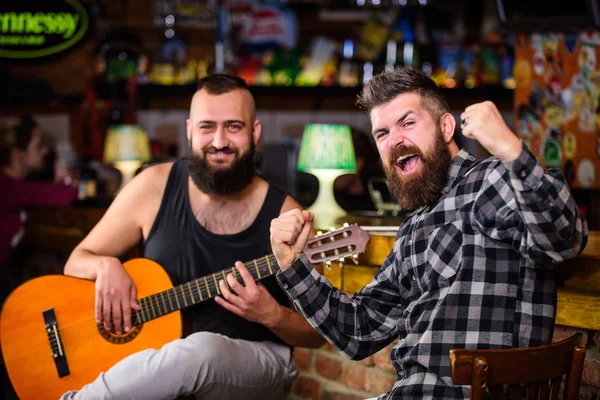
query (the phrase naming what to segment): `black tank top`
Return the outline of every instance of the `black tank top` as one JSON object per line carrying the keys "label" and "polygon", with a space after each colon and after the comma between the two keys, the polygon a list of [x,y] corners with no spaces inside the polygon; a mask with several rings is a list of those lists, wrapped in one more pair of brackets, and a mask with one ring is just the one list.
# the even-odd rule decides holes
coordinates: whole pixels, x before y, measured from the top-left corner
{"label": "black tank top", "polygon": [[[157,262],[166,270],[175,286],[234,266],[235,261],[246,262],[271,253],[270,236],[270,221],[278,216],[287,193],[274,185],[270,185],[264,202],[256,218],[248,228],[241,232],[229,235],[218,235],[210,232],[198,222],[191,209],[188,192],[188,175],[186,158],[175,161],[171,169],[158,213],[147,239],[141,246],[141,254],[145,257]],[[223,334],[229,337],[255,341],[268,340],[286,344],[263,325],[248,321],[224,309],[211,299],[182,310],[183,322],[190,327],[191,333],[206,331]],[[278,302],[285,306],[289,306],[289,300],[277,283],[275,276],[270,276],[261,281]]]}

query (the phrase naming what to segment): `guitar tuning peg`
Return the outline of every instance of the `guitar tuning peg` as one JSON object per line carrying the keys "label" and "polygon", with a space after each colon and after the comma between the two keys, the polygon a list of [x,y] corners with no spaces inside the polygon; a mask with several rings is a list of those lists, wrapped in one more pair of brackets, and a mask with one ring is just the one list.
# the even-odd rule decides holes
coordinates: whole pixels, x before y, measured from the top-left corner
{"label": "guitar tuning peg", "polygon": [[331,262],[332,261],[328,260],[324,262],[326,268],[330,271],[331,271]]}
{"label": "guitar tuning peg", "polygon": [[344,224],[343,222],[343,227],[346,228],[350,226],[346,221]]}
{"label": "guitar tuning peg", "polygon": [[323,232],[321,231],[317,231],[316,235],[318,236],[322,236],[323,234]]}
{"label": "guitar tuning peg", "polygon": [[343,258],[342,256],[340,259],[339,257],[339,268],[342,268],[344,264],[345,260],[344,256]]}
{"label": "guitar tuning peg", "polygon": [[336,230],[334,227],[330,227],[329,231],[330,229],[330,232],[332,232]]}
{"label": "guitar tuning peg", "polygon": [[358,258],[358,254],[353,254],[352,257],[353,262],[354,262],[357,266],[359,262]]}

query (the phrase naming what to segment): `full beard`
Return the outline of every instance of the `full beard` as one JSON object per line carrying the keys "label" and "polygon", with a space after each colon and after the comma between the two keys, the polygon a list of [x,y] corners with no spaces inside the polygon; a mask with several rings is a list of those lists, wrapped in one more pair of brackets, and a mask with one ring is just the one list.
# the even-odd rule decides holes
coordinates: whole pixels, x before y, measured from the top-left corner
{"label": "full beard", "polygon": [[[451,161],[451,155],[447,145],[443,138],[442,131],[437,131],[433,149],[429,154],[425,155],[417,148],[413,146],[409,147],[397,147],[393,149],[387,164],[383,165],[391,193],[396,198],[398,203],[402,209],[412,211],[422,206],[434,204],[440,197],[447,180],[448,168]],[[415,154],[419,155],[422,166],[422,173],[417,173],[407,176],[403,176],[396,170],[396,160],[401,156],[408,154]]]}
{"label": "full beard", "polygon": [[[202,157],[191,152],[187,164],[188,171],[192,180],[199,190],[207,194],[216,195],[228,195],[240,192],[250,184],[255,174],[255,147],[252,142],[250,149],[240,157],[237,150],[228,150],[237,156],[229,168],[215,168],[208,163],[206,156]],[[205,154],[211,152],[209,149]]]}

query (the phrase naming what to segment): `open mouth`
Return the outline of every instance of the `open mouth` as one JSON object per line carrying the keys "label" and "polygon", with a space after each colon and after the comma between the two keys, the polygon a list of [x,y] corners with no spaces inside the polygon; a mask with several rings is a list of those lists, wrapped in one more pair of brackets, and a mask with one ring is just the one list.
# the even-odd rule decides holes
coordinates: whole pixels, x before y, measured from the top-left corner
{"label": "open mouth", "polygon": [[396,164],[397,168],[399,168],[403,175],[408,175],[412,174],[416,170],[420,156],[416,154],[408,154],[400,157],[396,160]]}

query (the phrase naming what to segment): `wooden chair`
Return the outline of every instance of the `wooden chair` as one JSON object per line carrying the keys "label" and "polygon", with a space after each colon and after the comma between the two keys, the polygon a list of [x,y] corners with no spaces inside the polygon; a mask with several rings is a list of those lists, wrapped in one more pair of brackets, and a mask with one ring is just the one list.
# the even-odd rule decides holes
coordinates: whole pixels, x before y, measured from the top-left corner
{"label": "wooden chair", "polygon": [[475,400],[485,399],[487,390],[493,399],[506,399],[505,384],[509,391],[511,400],[522,399],[524,390],[526,400],[558,399],[563,375],[566,375],[563,400],[579,400],[579,390],[585,354],[585,349],[577,344],[581,339],[582,333],[577,333],[571,337],[561,341],[547,345],[529,348],[515,349],[482,350],[452,349],[450,355],[453,382],[458,385],[471,385],[470,399]]}

